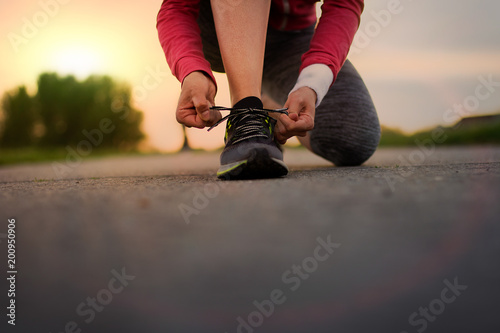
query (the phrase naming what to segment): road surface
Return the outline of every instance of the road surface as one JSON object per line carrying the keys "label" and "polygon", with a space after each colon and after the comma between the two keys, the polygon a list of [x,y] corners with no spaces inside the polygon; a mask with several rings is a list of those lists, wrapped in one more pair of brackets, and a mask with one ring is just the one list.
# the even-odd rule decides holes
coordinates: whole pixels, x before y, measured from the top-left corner
{"label": "road surface", "polygon": [[[308,332],[499,332],[500,288],[500,147],[442,148],[381,149],[364,166],[339,168],[303,150],[288,149],[285,158],[292,172],[284,179],[225,182],[216,180],[214,173],[218,166],[218,155],[214,153],[185,153],[176,155],[104,158],[80,162],[70,159],[55,165],[51,163],[2,167],[0,171],[1,244],[2,270],[6,272],[9,219],[16,238],[16,273],[5,276],[14,278],[15,297],[7,296],[13,279],[1,283],[2,332],[194,332],[199,333]],[[15,299],[15,327],[8,324],[9,303]]]}

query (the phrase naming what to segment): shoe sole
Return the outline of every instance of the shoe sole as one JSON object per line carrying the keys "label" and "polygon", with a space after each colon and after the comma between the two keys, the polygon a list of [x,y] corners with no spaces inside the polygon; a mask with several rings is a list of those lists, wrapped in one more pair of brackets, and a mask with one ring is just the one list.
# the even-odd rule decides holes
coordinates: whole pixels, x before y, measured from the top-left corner
{"label": "shoe sole", "polygon": [[223,165],[218,169],[217,176],[218,178],[224,180],[262,179],[269,178],[276,178],[284,176],[288,173],[288,169],[284,162],[278,159],[271,157],[266,149],[262,148],[256,148],[250,152],[249,158],[244,160],[239,161]]}

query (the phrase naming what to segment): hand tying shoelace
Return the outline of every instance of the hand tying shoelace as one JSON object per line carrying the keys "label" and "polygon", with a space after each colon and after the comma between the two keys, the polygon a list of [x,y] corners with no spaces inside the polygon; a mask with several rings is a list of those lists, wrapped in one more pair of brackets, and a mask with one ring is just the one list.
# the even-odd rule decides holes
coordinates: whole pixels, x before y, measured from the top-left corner
{"label": "hand tying shoelace", "polygon": [[[223,117],[208,129],[207,131],[211,130],[227,119],[230,127],[234,125],[236,128],[233,136],[234,140],[233,143],[257,137],[266,137],[266,133],[262,133],[262,123],[263,121],[269,124],[269,117],[268,113],[279,113],[288,115],[287,108],[277,109],[251,108],[232,108],[217,106],[215,106],[210,109],[222,111],[231,111],[231,113]],[[239,126],[235,125],[242,124]]]}

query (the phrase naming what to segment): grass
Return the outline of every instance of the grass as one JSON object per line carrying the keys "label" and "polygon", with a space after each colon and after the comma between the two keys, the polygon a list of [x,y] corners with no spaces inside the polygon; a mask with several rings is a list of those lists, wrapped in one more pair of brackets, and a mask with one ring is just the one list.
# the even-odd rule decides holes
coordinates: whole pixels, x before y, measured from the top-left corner
{"label": "grass", "polygon": [[[460,145],[483,144],[500,144],[500,121],[492,124],[461,127],[453,127],[443,128],[438,138],[445,139],[438,145]],[[0,165],[6,165],[24,163],[30,163],[54,161],[63,161],[67,158],[68,154],[65,148],[30,148],[0,148]],[[416,133],[411,135],[406,134],[396,129],[382,127],[382,134],[380,142],[380,146],[384,147],[405,146],[414,146],[419,142],[424,142],[429,140],[433,140],[433,129]],[[89,159],[112,156],[149,155],[159,153],[142,153],[137,151],[127,152],[120,151],[116,149],[94,149],[89,156],[83,158],[84,160]],[[190,152],[194,153],[200,153],[204,150],[197,149]],[[299,149],[303,149],[303,146],[291,147],[286,148]],[[34,180],[37,181],[46,181],[44,180]]]}
{"label": "grass", "polygon": [[[489,124],[463,127],[452,127],[442,128],[442,133],[439,133],[439,145],[462,145],[485,144],[500,144],[500,122],[499,122]],[[408,135],[396,129],[382,127],[382,134],[380,142],[380,146],[413,146],[420,142],[427,140],[433,140],[434,136],[433,133],[434,129],[423,131],[410,135]]]}
{"label": "grass", "polygon": [[382,131],[379,146],[404,146],[411,145],[411,141],[410,137],[401,131],[397,129],[388,128],[383,126],[382,127]]}
{"label": "grass", "polygon": [[14,164],[18,163],[29,162],[27,163],[36,162],[47,161],[65,159],[67,152],[63,149],[47,149],[25,148],[10,148],[6,149],[0,149],[0,165]]}
{"label": "grass", "polygon": [[[32,163],[54,161],[62,161],[66,159],[69,153],[63,148],[34,148],[30,147],[28,148],[4,148],[0,149],[0,165],[7,165],[23,163]],[[122,152],[118,150],[106,149],[94,149],[92,153],[85,157],[82,157],[83,160],[111,156],[119,156],[142,155],[142,153],[136,151],[128,152]]]}

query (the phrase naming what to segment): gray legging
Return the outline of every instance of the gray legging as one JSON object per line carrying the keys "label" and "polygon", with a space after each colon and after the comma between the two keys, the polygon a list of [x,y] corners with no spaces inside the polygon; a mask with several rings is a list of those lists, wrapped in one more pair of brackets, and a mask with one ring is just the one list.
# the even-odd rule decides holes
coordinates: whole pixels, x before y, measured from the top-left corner
{"label": "gray legging", "polygon": [[[321,103],[316,110],[315,121],[315,128],[310,132],[311,146],[315,153],[339,166],[350,166],[359,165],[366,161],[374,152],[379,143],[380,135],[380,127],[378,117],[370,95],[362,79],[352,64],[347,60],[338,75],[334,83]],[[262,88],[262,92],[269,96],[282,106],[286,101],[288,94],[295,84],[298,77],[302,54],[308,50],[311,39],[314,33],[314,26],[298,31],[279,31],[272,28],[268,28],[265,55]],[[209,0],[201,0],[200,5],[200,15],[197,21],[200,27],[205,57],[211,64],[213,70],[217,72],[224,72]]]}

